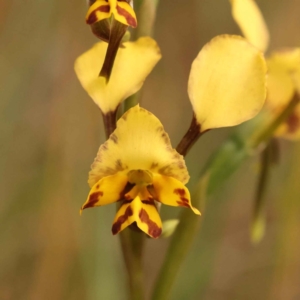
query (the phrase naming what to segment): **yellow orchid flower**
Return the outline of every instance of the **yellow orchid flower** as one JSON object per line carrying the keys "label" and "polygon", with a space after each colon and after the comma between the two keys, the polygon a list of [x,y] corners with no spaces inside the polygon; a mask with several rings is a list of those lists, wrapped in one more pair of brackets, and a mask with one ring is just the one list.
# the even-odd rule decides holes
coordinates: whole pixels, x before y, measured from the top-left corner
{"label": "yellow orchid flower", "polygon": [[112,14],[116,20],[121,23],[125,25],[130,26],[134,28],[137,26],[137,22],[135,12],[127,1],[109,0],[96,0],[89,8],[86,17],[86,23],[91,25],[102,20],[110,18]]}
{"label": "yellow orchid flower", "polygon": [[261,109],[264,103],[266,94],[265,84],[266,76],[266,64],[263,55],[245,39],[239,36],[222,35],[216,37],[204,46],[192,64],[188,85],[188,92],[193,108],[196,119],[202,133],[210,129],[215,128],[237,125],[254,117]]}
{"label": "yellow orchid flower", "polygon": [[[270,111],[273,116],[277,116],[293,98],[297,91],[299,92],[300,72],[300,48],[293,48],[289,49],[285,49],[274,52],[267,60],[268,73],[267,84],[267,91],[266,108]],[[232,14],[234,19],[247,39],[255,46],[259,49],[266,52],[269,42],[269,33],[263,17],[257,5],[254,0],[230,0],[232,7]],[[278,129],[275,136],[295,140],[300,138],[300,103],[289,118]]]}
{"label": "yellow orchid flower", "polygon": [[160,49],[155,41],[149,37],[143,37],[134,42],[125,42],[118,52],[110,79],[107,83],[104,77],[99,76],[99,65],[103,64],[107,48],[107,44],[103,42],[97,43],[89,50],[76,59],[75,66],[75,71],[79,80],[83,87],[101,110],[104,115],[115,111],[121,102],[131,95],[137,92],[142,86],[144,81],[161,57]]}
{"label": "yellow orchid flower", "polygon": [[201,214],[198,210],[192,206],[189,192],[185,185],[189,179],[188,172],[183,157],[176,152],[172,147],[168,136],[159,120],[153,114],[137,105],[124,114],[117,123],[117,127],[108,140],[100,147],[89,174],[89,183],[91,190],[81,210],[91,207],[100,206],[120,201],[121,206],[113,222],[112,233],[116,234],[132,224],[136,226],[152,238],[158,238],[162,231],[162,223],[157,209],[156,202],[172,206],[190,207],[194,213]]}

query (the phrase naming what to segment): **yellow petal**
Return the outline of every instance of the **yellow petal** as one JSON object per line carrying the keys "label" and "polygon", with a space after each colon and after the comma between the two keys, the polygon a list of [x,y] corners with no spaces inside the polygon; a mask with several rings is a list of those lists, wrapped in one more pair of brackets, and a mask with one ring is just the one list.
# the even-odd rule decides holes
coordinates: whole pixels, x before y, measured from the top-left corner
{"label": "yellow petal", "polygon": [[171,145],[170,140],[161,123],[153,114],[137,105],[129,110],[122,116],[117,123],[117,128],[110,137],[100,148],[93,164],[92,169],[89,174],[89,182],[90,186],[94,185],[97,181],[103,177],[120,172],[127,174],[132,170],[147,170],[152,173],[156,173],[167,176],[171,176],[184,183],[188,181],[189,177],[183,157],[176,152]]}
{"label": "yellow petal", "polygon": [[127,184],[127,176],[121,173],[117,173],[117,174],[110,176],[105,177],[100,180],[93,185],[86,201],[82,207],[81,210],[85,209],[90,207],[101,206],[115,202],[116,202],[122,199],[122,194]]}
{"label": "yellow petal", "polygon": [[232,14],[234,19],[240,28],[242,32],[249,42],[262,51],[265,52],[268,46],[269,42],[269,34],[267,26],[261,13],[257,5],[254,0],[230,0],[232,7]]}
{"label": "yellow petal", "polygon": [[158,173],[153,176],[153,193],[154,199],[166,205],[187,207],[192,209],[194,213],[200,215],[199,210],[192,206],[190,196],[189,190],[179,181],[171,177],[159,175]]}
{"label": "yellow petal", "polygon": [[106,1],[102,0],[97,0],[90,6],[86,15],[86,23],[90,25],[91,25],[97,22],[110,17],[111,13],[111,9],[109,4]]}
{"label": "yellow petal", "polygon": [[124,1],[125,2],[120,2],[120,0],[117,4],[116,8],[113,13],[116,20],[123,24],[130,26],[134,28],[137,27],[137,23],[136,16],[134,11],[128,3]]}
{"label": "yellow petal", "polygon": [[113,222],[112,230],[113,234],[117,234],[128,226],[135,222],[138,227],[144,232],[153,238],[158,238],[162,231],[162,225],[160,217],[155,206],[154,202],[146,201],[142,201],[138,195],[133,201],[125,201],[117,213],[115,218]]}
{"label": "yellow petal", "polygon": [[237,125],[254,117],[261,109],[264,103],[266,94],[265,82],[266,78],[266,64],[263,55],[256,48],[251,45],[244,39],[238,36],[221,35],[215,38],[205,45],[193,62],[189,78],[188,89],[190,99],[198,122],[201,126],[202,132],[208,129],[222,127]]}
{"label": "yellow petal", "polygon": [[268,94],[266,103],[268,107],[276,111],[278,111],[285,107],[292,98],[296,91],[297,83],[299,86],[300,62],[300,49],[298,48],[282,51],[278,51],[272,54],[267,61],[268,69],[267,85],[268,89]]}
{"label": "yellow petal", "polygon": [[133,201],[130,202],[126,201],[128,202],[124,202],[118,211],[113,222],[112,231],[114,235],[118,233],[136,221],[136,214],[134,214],[135,208],[135,206],[139,204],[138,203]]}
{"label": "yellow petal", "polygon": [[127,42],[123,43],[123,47],[119,48],[110,79],[107,84],[105,77],[99,77],[99,73],[105,58],[107,47],[107,43],[103,42],[97,43],[89,50],[76,59],[75,66],[75,71],[79,80],[83,87],[94,101],[100,108],[103,113],[107,113],[111,111],[115,111],[119,104],[131,95],[138,91],[142,86],[144,81],[161,57],[160,50],[156,42],[149,37],[143,37],[134,42]]}

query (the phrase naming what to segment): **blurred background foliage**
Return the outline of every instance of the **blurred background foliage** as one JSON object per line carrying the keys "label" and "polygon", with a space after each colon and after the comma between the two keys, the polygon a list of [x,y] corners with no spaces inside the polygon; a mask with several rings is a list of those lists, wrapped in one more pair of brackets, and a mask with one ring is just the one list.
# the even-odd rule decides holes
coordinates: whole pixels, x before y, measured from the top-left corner
{"label": "blurred background foliage", "polygon": [[[111,225],[115,211],[114,205],[85,211],[80,218],[78,210],[88,195],[87,174],[99,146],[105,139],[100,111],[81,87],[74,74],[73,65],[75,58],[97,41],[84,21],[87,3],[83,0],[71,5],[66,1],[0,1],[0,76],[1,80],[0,159],[1,189],[0,218],[0,300],[81,299],[127,299],[126,275],[120,251],[118,238],[111,235]],[[249,228],[258,167],[258,157],[251,159],[209,200],[203,213],[201,229],[176,281],[171,299],[206,299],[210,300],[253,299],[292,300],[300,299],[300,230],[300,144],[280,140],[281,154],[280,164],[273,171],[268,191],[267,232],[263,241],[257,246],[250,245]],[[160,118],[175,147],[187,129],[193,113],[187,96],[187,81],[191,63],[202,46],[217,34],[238,34],[239,30],[231,18],[229,3],[225,0],[195,0],[183,1],[163,0],[159,4],[154,34],[162,50],[163,58],[144,84],[142,105]],[[271,50],[288,46],[300,46],[300,20],[299,16],[300,4],[298,0],[259,0],[259,5],[269,26],[271,37]],[[202,167],[210,155],[234,129],[213,130],[202,137],[186,158],[192,179],[189,186],[193,186]],[[149,294],[168,244],[168,240],[147,240],[145,260],[145,286]],[[179,209],[163,207],[162,215],[164,219],[175,216]]]}

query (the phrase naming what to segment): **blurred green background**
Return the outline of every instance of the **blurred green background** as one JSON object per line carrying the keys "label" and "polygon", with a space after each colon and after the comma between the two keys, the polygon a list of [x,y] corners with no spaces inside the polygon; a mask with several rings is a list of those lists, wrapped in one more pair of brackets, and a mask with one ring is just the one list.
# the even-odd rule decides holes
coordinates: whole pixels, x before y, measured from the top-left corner
{"label": "blurred green background", "polygon": [[[79,209],[88,194],[87,175],[98,148],[105,139],[100,111],[80,86],[73,71],[74,59],[97,41],[84,21],[87,6],[84,0],[73,3],[55,0],[19,1],[0,1],[0,33],[1,123],[0,170],[1,177],[0,230],[0,300],[97,299],[126,299],[126,275],[117,237],[111,236],[111,226],[115,211],[114,205],[88,210],[79,217]],[[201,230],[182,268],[170,299],[202,299],[211,300],[251,299],[300,300],[300,182],[300,144],[281,141],[281,164],[274,169],[268,191],[267,232],[264,240],[257,246],[250,245],[249,226],[258,168],[258,158],[248,161],[207,204],[202,216]],[[144,85],[142,105],[159,116],[175,147],[187,129],[192,115],[192,111],[187,95],[187,81],[191,63],[202,46],[217,34],[238,34],[239,30],[231,18],[229,3],[225,0],[193,0],[185,1],[163,0],[159,4],[154,34],[161,48],[163,57]],[[300,46],[300,2],[296,0],[259,0],[259,4],[270,29],[271,37],[270,51],[279,47]],[[202,166],[210,155],[234,129],[221,129],[207,133],[186,157],[191,176],[190,188],[195,183]],[[148,296],[168,245],[168,240],[147,240],[145,260],[145,285]],[[163,207],[163,219],[177,214],[179,209]]]}

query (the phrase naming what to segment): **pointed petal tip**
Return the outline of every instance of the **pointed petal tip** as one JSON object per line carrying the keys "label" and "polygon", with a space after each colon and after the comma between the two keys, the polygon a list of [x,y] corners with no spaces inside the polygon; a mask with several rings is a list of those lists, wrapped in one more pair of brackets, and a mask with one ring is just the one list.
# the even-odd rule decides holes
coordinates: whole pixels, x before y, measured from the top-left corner
{"label": "pointed petal tip", "polygon": [[192,211],[197,215],[201,216],[201,212],[196,208],[191,206]]}

